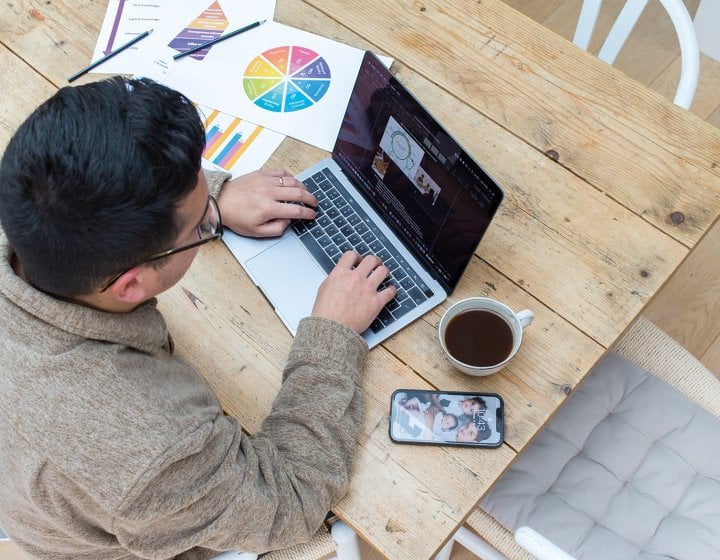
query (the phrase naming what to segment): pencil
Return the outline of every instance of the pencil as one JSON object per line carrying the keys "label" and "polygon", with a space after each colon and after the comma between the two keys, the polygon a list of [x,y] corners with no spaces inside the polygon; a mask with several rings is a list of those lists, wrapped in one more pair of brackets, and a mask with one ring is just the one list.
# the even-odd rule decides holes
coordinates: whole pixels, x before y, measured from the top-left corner
{"label": "pencil", "polygon": [[180,52],[174,55],[173,58],[175,60],[203,49],[252,29],[266,22],[266,19],[261,21],[258,21],[236,30],[196,46],[186,51]]}
{"label": "pencil", "polygon": [[88,72],[99,65],[125,50],[149,35],[154,30],[151,29],[139,34],[131,40],[119,47],[115,50],[74,74],[68,78],[68,82],[71,82]]}

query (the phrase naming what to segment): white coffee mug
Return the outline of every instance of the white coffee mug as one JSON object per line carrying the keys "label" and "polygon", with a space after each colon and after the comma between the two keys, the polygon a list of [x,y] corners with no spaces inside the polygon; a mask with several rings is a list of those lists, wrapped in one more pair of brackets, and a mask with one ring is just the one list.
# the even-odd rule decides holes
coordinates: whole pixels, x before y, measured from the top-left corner
{"label": "white coffee mug", "polygon": [[[457,302],[446,310],[440,321],[438,334],[442,348],[450,362],[458,369],[467,374],[477,376],[484,376],[493,374],[502,369],[516,354],[521,344],[523,333],[523,328],[530,324],[534,317],[534,313],[526,309],[515,313],[506,305],[494,299],[482,297],[471,297]],[[445,339],[446,329],[451,320],[461,313],[473,310],[480,310],[492,312],[504,320],[511,329],[513,338],[511,350],[503,360],[496,364],[485,366],[477,366],[464,363],[453,356],[448,350]],[[481,336],[482,332],[477,334]]]}

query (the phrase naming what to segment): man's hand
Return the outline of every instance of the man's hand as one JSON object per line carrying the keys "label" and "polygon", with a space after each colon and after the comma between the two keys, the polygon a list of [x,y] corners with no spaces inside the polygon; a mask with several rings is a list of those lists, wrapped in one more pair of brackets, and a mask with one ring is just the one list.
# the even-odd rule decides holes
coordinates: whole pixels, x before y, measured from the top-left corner
{"label": "man's hand", "polygon": [[381,310],[396,295],[396,288],[391,286],[378,291],[378,287],[389,274],[389,269],[383,265],[378,257],[370,255],[364,257],[351,251],[343,254],[336,266],[321,285],[312,312],[312,316],[330,319],[343,324],[358,333],[365,331]]}
{"label": "man's hand", "polygon": [[222,187],[218,199],[218,203],[222,216],[223,224],[238,234],[253,237],[268,237],[279,236],[294,219],[313,219],[316,215],[314,208],[317,204],[316,198],[308,192],[304,185],[284,170],[278,169],[261,169],[230,181]]}

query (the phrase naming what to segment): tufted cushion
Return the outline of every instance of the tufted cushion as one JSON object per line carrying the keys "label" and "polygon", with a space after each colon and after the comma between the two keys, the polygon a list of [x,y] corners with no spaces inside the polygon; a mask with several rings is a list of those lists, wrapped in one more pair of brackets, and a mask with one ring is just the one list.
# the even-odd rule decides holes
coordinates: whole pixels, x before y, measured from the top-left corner
{"label": "tufted cushion", "polygon": [[579,560],[717,560],[720,556],[720,420],[659,379],[616,354],[609,353],[541,433],[528,447],[482,502],[482,507],[509,529],[529,525]]}

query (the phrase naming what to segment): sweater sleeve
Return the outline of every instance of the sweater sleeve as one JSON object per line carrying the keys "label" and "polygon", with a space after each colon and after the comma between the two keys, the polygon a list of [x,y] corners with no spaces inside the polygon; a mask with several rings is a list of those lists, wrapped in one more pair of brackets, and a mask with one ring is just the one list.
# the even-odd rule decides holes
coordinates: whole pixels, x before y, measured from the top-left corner
{"label": "sweater sleeve", "polygon": [[361,337],[340,324],[316,318],[301,321],[283,376],[283,384],[259,432],[250,438],[242,432],[237,421],[219,413],[191,430],[159,459],[125,499],[114,522],[114,532],[121,544],[139,557],[168,558],[192,549],[235,550],[259,553],[308,541],[322,523],[327,513],[347,491],[353,452],[362,421],[363,401],[359,381],[368,346]]}
{"label": "sweater sleeve", "polygon": [[230,173],[225,171],[204,169],[206,178],[208,183],[209,194],[216,198],[218,195],[224,183],[232,177]]}

